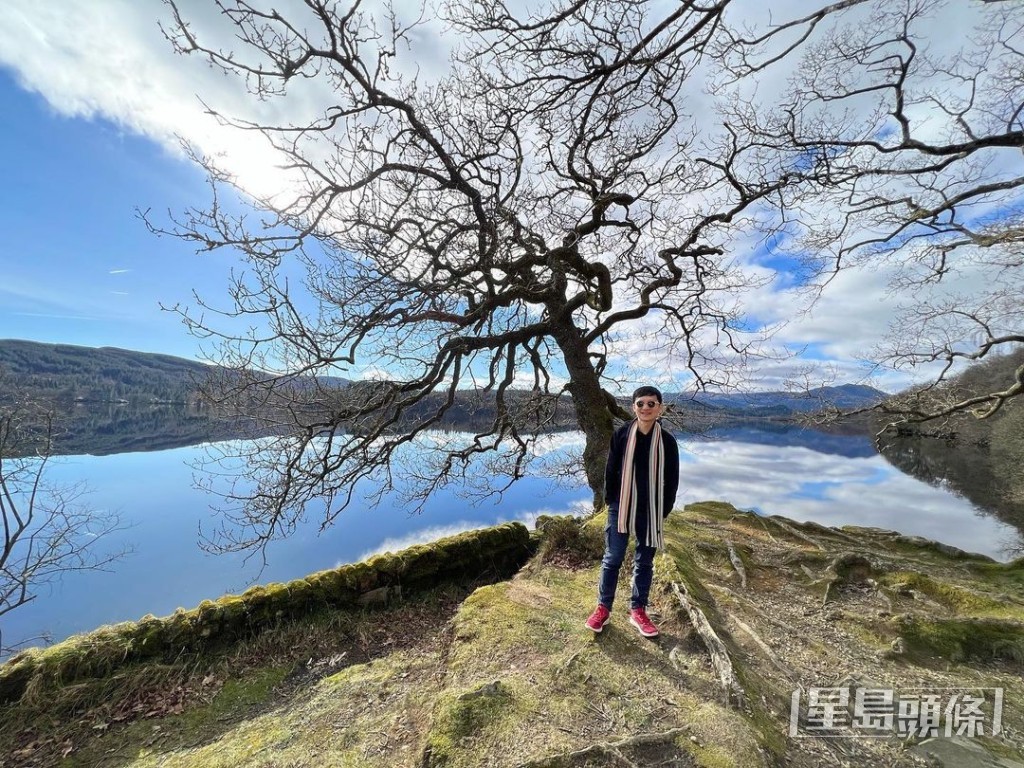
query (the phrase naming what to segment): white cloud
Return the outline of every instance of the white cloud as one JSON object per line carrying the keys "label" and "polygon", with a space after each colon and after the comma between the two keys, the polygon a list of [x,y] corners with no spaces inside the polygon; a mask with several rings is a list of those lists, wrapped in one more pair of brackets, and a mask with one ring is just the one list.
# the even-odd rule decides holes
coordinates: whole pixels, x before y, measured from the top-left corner
{"label": "white cloud", "polygon": [[[58,113],[73,117],[109,120],[131,132],[150,137],[172,152],[179,152],[179,135],[238,175],[242,186],[255,194],[271,196],[284,188],[278,156],[256,135],[226,128],[208,115],[197,94],[214,108],[236,116],[285,123],[322,113],[323,105],[333,103],[330,83],[307,79],[291,84],[286,98],[259,101],[247,94],[243,82],[206,65],[199,57],[176,56],[158,26],[158,19],[169,20],[167,7],[128,0],[94,0],[76,4],[7,0],[0,32],[0,64],[13,71],[21,86],[41,94]],[[750,237],[733,244],[738,269],[761,286],[736,296],[722,294],[721,303],[731,310],[741,298],[744,315],[766,323],[784,323],[765,352],[766,358],[747,371],[732,368],[711,328],[696,333],[695,340],[711,359],[699,364],[716,381],[779,387],[803,363],[785,359],[784,351],[812,345],[818,358],[845,379],[862,371],[861,362],[884,337],[903,298],[888,291],[896,270],[884,263],[840,273],[827,287],[812,311],[801,314],[805,302],[787,286],[787,277],[753,260],[757,241]],[[626,363],[623,379],[650,379],[667,387],[686,379],[677,350],[669,350],[657,316],[641,322],[630,337],[611,345],[615,355]],[[428,75],[444,70],[450,37],[442,36],[438,21],[432,19],[413,33],[415,51],[403,52],[399,67],[420,67]],[[180,5],[205,43],[240,51],[230,27],[211,4],[187,0]],[[965,43],[960,37],[941,34],[946,29],[966,28],[971,9],[948,3],[931,23],[929,44],[935,53],[951,52]],[[745,0],[728,8],[734,21],[763,22],[769,13],[776,19],[806,13],[805,4],[794,0],[768,4]],[[756,82],[758,98],[770,101],[782,93],[794,68],[785,62],[766,71]],[[986,276],[978,270],[957,276],[955,288],[968,294],[983,285]],[[710,114],[715,101],[706,94],[693,93],[688,108],[695,114]],[[878,381],[893,390],[914,381],[908,373],[886,372]],[[931,131],[936,123],[920,110],[914,113],[915,127]],[[285,0],[277,5],[286,16],[303,4]],[[367,367],[362,374],[387,378],[388,372]],[[516,384],[531,385],[533,380],[519,372]],[[109,275],[125,274],[128,269],[111,269]]]}
{"label": "white cloud", "polygon": [[[487,523],[481,523],[477,521],[460,521],[442,526],[434,526],[418,530],[401,537],[393,537],[385,540],[360,555],[355,561],[364,560],[374,555],[389,552],[397,552],[419,544],[427,543],[468,531],[488,527]],[[337,565],[342,565],[341,561]]]}
{"label": "white cloud", "polygon": [[1011,527],[979,513],[965,525],[965,501],[944,490],[929,485],[900,472],[878,455],[862,458],[825,454],[801,447],[759,445],[731,442],[687,442],[685,447],[696,459],[681,463],[678,505],[713,499],[726,499],[740,509],[755,509],[762,515],[779,515],[798,521],[813,521],[830,526],[855,525],[897,530],[908,535],[918,535],[995,557],[1003,555],[1003,548],[1020,538]]}
{"label": "white cloud", "polygon": [[20,312],[11,313],[17,316],[64,320],[87,321],[98,321],[104,318],[90,316],[78,315],[68,315],[48,313]]}
{"label": "white cloud", "polygon": [[[255,194],[271,196],[283,188],[279,156],[258,135],[221,126],[199,99],[213,108],[246,120],[259,116],[270,121],[287,121],[287,110],[302,114],[327,101],[322,98],[330,86],[320,83],[321,94],[297,92],[285,102],[259,101],[248,95],[243,82],[206,65],[198,57],[176,56],[157,24],[169,20],[169,11],[163,6],[119,0],[97,0],[75,4],[50,4],[19,0],[10,0],[4,7],[4,24],[0,26],[0,63],[13,71],[22,87],[41,94],[58,113],[70,117],[107,119],[131,132],[152,138],[173,153],[180,153],[179,136],[197,146],[204,154],[216,158],[219,165],[236,173],[243,187]],[[184,2],[184,12],[204,33],[209,44],[237,45],[208,4]]]}
{"label": "white cloud", "polygon": [[109,306],[98,294],[81,290],[79,286],[65,286],[48,279],[34,279],[6,270],[3,278],[4,284],[0,286],[0,306],[4,310],[20,316],[47,317],[57,319],[95,319],[112,317]]}

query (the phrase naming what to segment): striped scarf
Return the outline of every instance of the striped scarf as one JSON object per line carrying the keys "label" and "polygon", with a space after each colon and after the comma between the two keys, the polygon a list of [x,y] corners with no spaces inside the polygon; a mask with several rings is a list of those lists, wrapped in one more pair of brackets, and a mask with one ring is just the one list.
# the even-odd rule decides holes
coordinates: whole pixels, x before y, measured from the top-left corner
{"label": "striped scarf", "polygon": [[[663,548],[664,469],[665,461],[660,422],[655,422],[651,434],[651,447],[648,465],[649,469],[647,481],[649,490],[648,523],[645,545]],[[633,463],[637,439],[638,421],[634,420],[628,435],[622,469],[617,529],[619,533],[629,533],[636,537],[637,489]]]}

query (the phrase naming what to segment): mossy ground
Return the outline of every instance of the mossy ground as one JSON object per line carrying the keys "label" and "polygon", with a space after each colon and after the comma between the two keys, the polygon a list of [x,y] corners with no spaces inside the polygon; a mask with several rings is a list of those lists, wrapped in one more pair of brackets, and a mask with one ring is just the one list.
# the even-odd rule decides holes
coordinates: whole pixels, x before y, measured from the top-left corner
{"label": "mossy ground", "polygon": [[[917,758],[908,750],[915,741],[852,739],[840,740],[775,738],[784,733],[792,691],[817,687],[883,687],[899,691],[914,688],[974,689],[983,687],[1004,689],[1003,734],[987,743],[992,752],[1021,756],[1022,710],[1012,703],[1024,695],[1020,674],[1024,667],[1024,591],[1013,581],[1019,564],[999,564],[945,547],[880,530],[849,527],[839,530],[742,513],[718,502],[688,506],[684,525],[669,527],[667,553],[679,570],[680,580],[690,586],[729,649],[748,692],[747,717],[756,726],[766,748],[788,764],[917,765]],[[729,560],[727,542],[732,542],[746,569],[746,589]]]}
{"label": "mossy ground", "polygon": [[[213,654],[183,658],[174,664],[130,664],[109,677],[43,690],[12,706],[0,708],[0,768],[39,766],[212,765],[241,765],[250,745],[261,744],[279,731],[280,713],[300,707],[319,682],[339,669],[352,670],[403,654],[424,654],[442,643],[448,621],[467,594],[467,589],[446,586],[407,604],[378,610],[324,612],[262,633],[259,637]],[[210,756],[230,742],[224,761]]]}
{"label": "mossy ground", "polygon": [[[1003,687],[1005,693],[1002,736],[981,741],[995,754],[1020,760],[1024,688],[1014,631],[1024,624],[1024,596],[1014,566],[954,555],[883,531],[827,528],[741,513],[726,504],[706,502],[670,516],[664,552],[658,555],[651,613],[663,631],[655,641],[641,638],[627,622],[628,574],[624,569],[612,622],[596,637],[582,625],[595,602],[598,567],[592,552],[565,556],[548,548],[511,580],[460,593],[450,592],[375,611],[337,612],[287,626],[219,655],[191,659],[185,665],[121,670],[121,682],[99,681],[109,701],[103,706],[83,706],[90,697],[65,690],[0,711],[0,766],[186,767],[393,766],[425,768],[575,768],[620,765],[729,766],[924,765],[902,740],[793,739],[788,737],[790,696],[794,690],[861,682],[890,687]],[[673,581],[682,584],[725,643],[746,694],[743,700],[726,702],[705,649],[669,587]],[[729,556],[729,543],[747,571],[744,589]],[[583,541],[604,524],[596,517],[580,528]]]}

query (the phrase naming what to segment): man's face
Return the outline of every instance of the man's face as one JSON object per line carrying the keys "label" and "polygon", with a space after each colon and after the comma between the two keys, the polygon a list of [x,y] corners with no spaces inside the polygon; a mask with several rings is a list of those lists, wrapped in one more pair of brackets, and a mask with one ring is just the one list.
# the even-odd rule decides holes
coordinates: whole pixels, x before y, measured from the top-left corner
{"label": "man's face", "polygon": [[655,395],[640,395],[633,402],[633,409],[636,416],[641,425],[649,425],[662,415],[662,404]]}

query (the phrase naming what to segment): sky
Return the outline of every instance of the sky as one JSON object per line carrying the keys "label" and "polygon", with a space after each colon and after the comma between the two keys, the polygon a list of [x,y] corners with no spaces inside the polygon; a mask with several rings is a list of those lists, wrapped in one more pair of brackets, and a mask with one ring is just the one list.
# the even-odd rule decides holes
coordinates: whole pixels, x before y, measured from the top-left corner
{"label": "sky", "polygon": [[[209,200],[203,176],[181,152],[179,135],[244,171],[250,189],[274,188],[273,160],[264,150],[216,126],[204,113],[198,95],[243,112],[251,106],[239,85],[196,60],[175,56],[157,23],[168,14],[162,3],[125,0],[95,0],[61,7],[32,0],[6,0],[0,37],[0,144],[3,148],[0,222],[5,241],[0,249],[0,337],[91,346],[110,346],[203,359],[212,351],[187,331],[171,306],[195,306],[193,292],[215,302],[226,297],[227,279],[238,263],[227,253],[197,255],[188,243],[150,233],[137,212],[149,210],[159,223],[167,224],[169,214]],[[775,388],[794,376],[803,361],[813,361],[835,370],[839,381],[860,381],[865,374],[862,358],[885,334],[899,299],[888,290],[888,274],[875,270],[840,273],[812,313],[797,316],[780,331],[776,343],[797,355],[791,360],[761,362],[753,380],[757,388]],[[787,276],[779,274],[755,298],[757,319],[786,317],[790,300]],[[871,382],[890,392],[912,381],[908,373],[884,373]],[[199,19],[210,11],[205,3],[185,2]]]}
{"label": "sky", "polygon": [[0,222],[5,238],[0,260],[0,337],[89,346],[112,346],[195,358],[197,347],[175,314],[160,309],[190,300],[192,288],[217,290],[226,271],[226,259],[200,258],[183,242],[150,235],[136,210],[179,208],[204,191],[201,175],[152,139],[128,131],[106,119],[63,115],[40,95],[20,88],[9,69],[0,73],[0,108],[5,116],[0,129],[4,151],[4,183]]}

